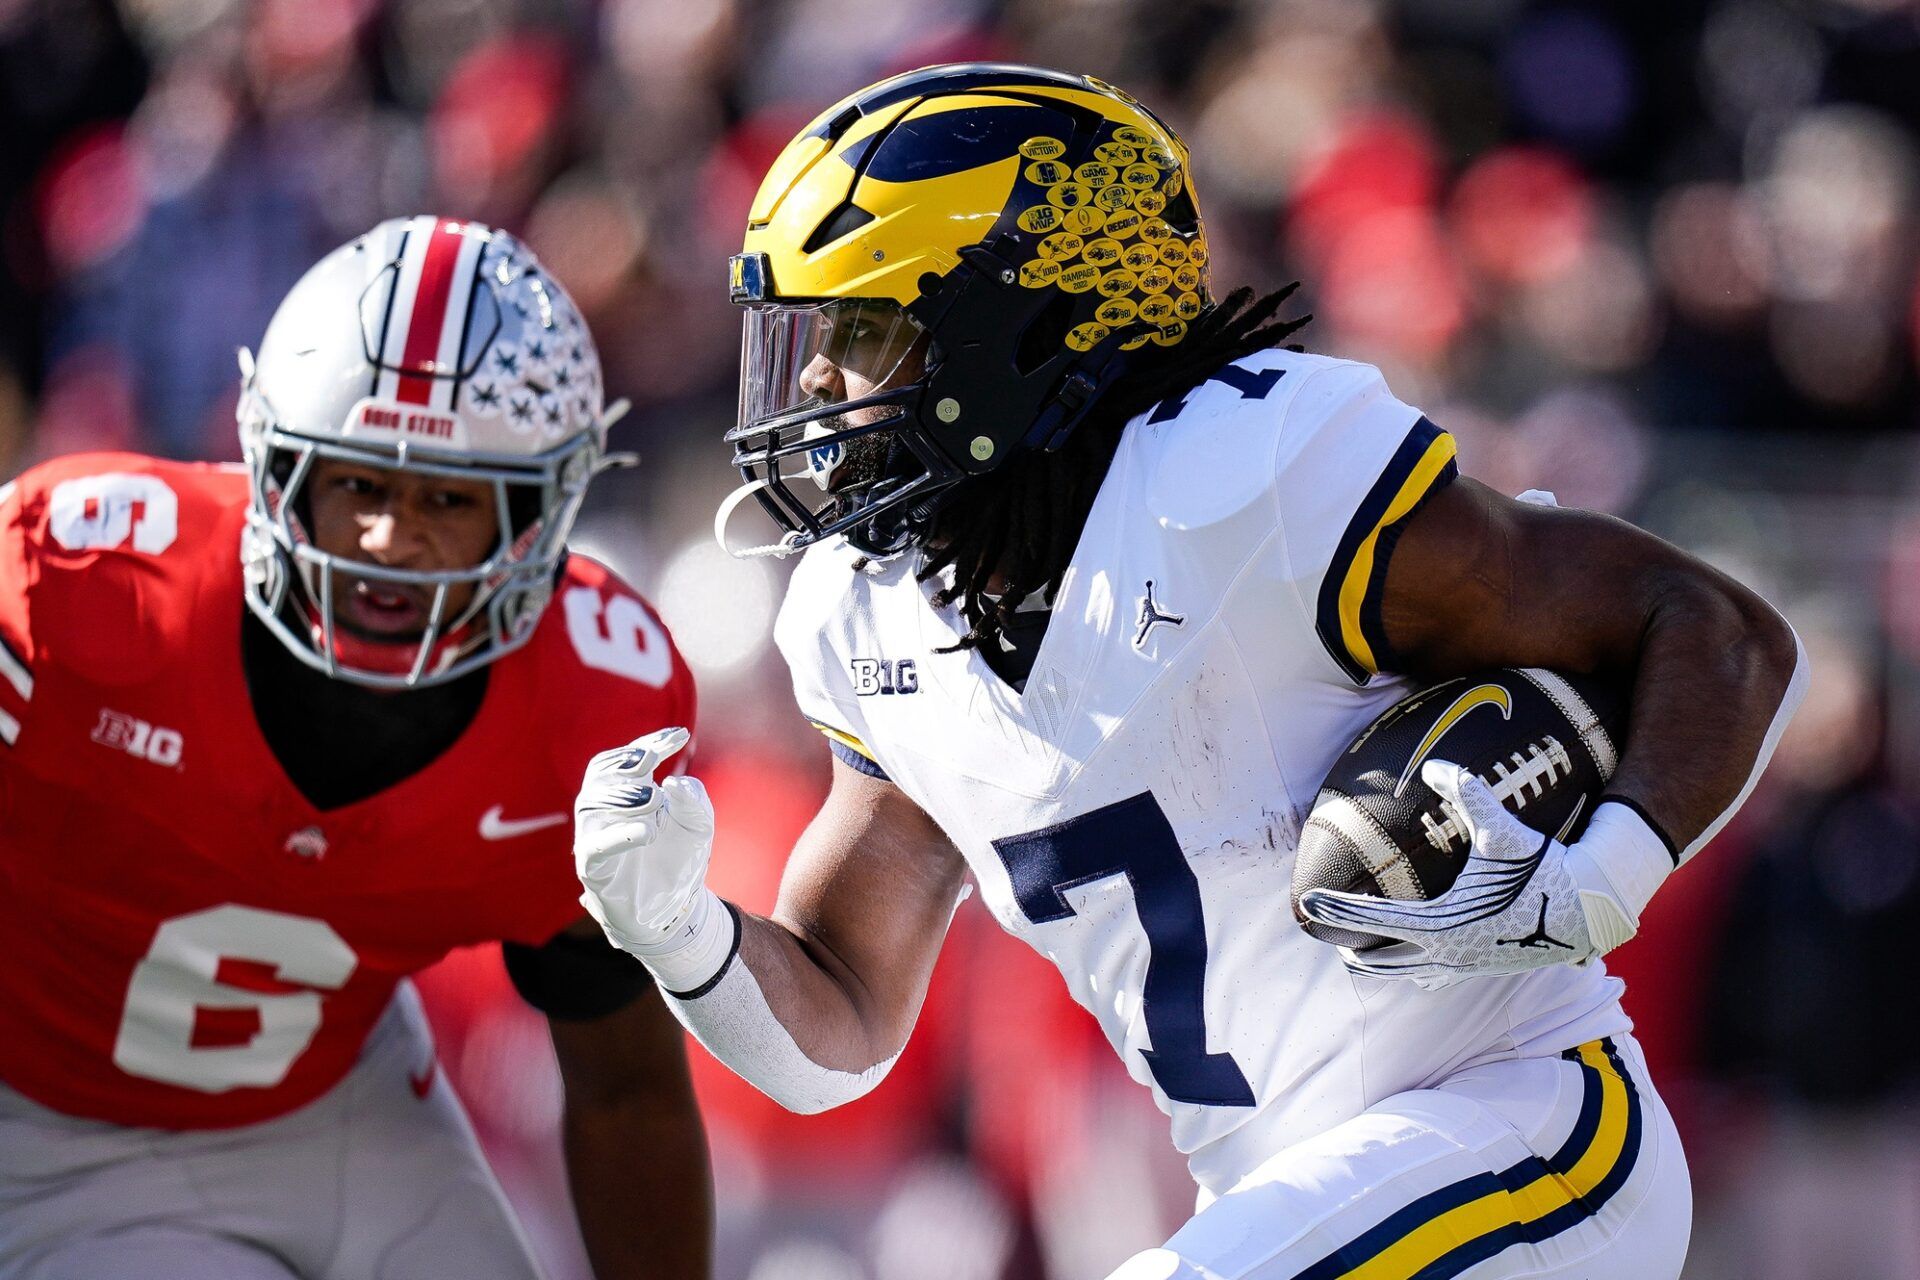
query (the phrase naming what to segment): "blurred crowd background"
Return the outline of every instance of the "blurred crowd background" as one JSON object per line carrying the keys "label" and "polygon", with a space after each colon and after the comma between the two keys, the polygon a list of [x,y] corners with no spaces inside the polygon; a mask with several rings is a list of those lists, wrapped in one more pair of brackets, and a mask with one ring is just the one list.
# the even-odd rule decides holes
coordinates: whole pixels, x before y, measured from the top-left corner
{"label": "blurred crowd background", "polygon": [[[1675,0],[1610,4],[1461,0],[0,0],[0,479],[53,453],[123,447],[189,457],[234,458],[235,347],[256,342],[281,294],[317,256],[386,216],[425,212],[483,219],[521,233],[575,294],[598,336],[612,390],[637,406],[615,437],[646,465],[605,479],[580,537],[658,602],[702,682],[701,767],[721,811],[720,890],[756,909],[770,904],[782,854],[825,786],[826,746],[797,719],[768,636],[784,570],[725,558],[709,539],[711,510],[732,481],[720,435],[733,419],[738,326],[721,281],[759,175],[786,139],[826,103],[881,75],[943,60],[1007,58],[1094,72],[1155,105],[1187,138],[1215,253],[1215,288],[1301,279],[1309,348],[1381,363],[1398,392],[1459,435],[1465,468],[1510,493],[1531,487],[1637,520],[1754,582],[1791,615],[1817,662],[1812,693],[1762,790],[1716,847],[1669,886],[1618,964],[1654,1068],[1687,1136],[1699,1208],[1690,1279],[1920,1278],[1920,1040],[1909,947],[1920,934],[1920,499],[1920,323],[1920,11],[1901,0]],[[1192,1190],[1154,1112],[1049,970],[963,908],[918,1036],[890,1081],[869,1100],[820,1119],[789,1118],[695,1051],[715,1147],[722,1276],[735,1280],[1090,1280],[1188,1215]],[[491,952],[456,955],[425,979],[446,1062],[557,1280],[585,1280],[553,1136],[560,1095],[540,1019],[516,1004]]]}

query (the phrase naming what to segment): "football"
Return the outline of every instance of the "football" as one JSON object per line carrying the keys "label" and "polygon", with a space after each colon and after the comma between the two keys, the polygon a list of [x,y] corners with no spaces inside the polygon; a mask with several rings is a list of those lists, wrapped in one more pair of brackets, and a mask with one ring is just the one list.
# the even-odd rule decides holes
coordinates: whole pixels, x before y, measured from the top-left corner
{"label": "football", "polygon": [[1518,818],[1534,829],[1566,841],[1577,837],[1616,767],[1626,728],[1626,691],[1605,680],[1529,668],[1492,670],[1440,682],[1405,697],[1375,720],[1341,753],[1321,786],[1297,845],[1291,890],[1295,916],[1309,933],[1327,943],[1363,949],[1386,941],[1375,935],[1321,925],[1300,915],[1300,894],[1316,887],[1402,899],[1428,899],[1447,891],[1465,862],[1470,842],[1457,815],[1419,776],[1427,759],[1449,760],[1477,774]]}

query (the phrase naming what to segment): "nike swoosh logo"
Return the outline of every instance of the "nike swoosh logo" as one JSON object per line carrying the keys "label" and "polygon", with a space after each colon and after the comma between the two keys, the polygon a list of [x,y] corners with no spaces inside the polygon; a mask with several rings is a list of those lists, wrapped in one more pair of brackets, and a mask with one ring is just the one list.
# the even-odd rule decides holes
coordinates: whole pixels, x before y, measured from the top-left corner
{"label": "nike swoosh logo", "polygon": [[409,1073],[409,1085],[417,1098],[425,1099],[431,1089],[437,1074],[437,1058],[430,1061],[424,1069],[418,1074]]}
{"label": "nike swoosh logo", "polygon": [[568,822],[570,816],[564,812],[548,814],[522,819],[506,819],[503,815],[503,806],[495,805],[480,818],[479,833],[483,839],[494,841],[510,839]]}
{"label": "nike swoosh logo", "polygon": [[1461,694],[1435,723],[1408,762],[1393,791],[1395,797],[1401,796],[1411,780],[1445,734],[1461,719],[1478,706],[1491,705],[1498,707],[1504,719],[1511,719],[1511,699],[1508,690],[1498,684],[1483,684]]}

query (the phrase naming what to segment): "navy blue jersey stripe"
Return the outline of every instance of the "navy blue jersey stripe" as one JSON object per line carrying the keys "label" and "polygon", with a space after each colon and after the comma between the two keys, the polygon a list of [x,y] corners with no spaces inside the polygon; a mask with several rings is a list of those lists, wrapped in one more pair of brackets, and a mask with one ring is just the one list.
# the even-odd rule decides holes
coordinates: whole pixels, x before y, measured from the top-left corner
{"label": "navy blue jersey stripe", "polygon": [[829,737],[830,749],[835,757],[848,766],[861,773],[885,781],[892,781],[881,766],[844,743]]}
{"label": "navy blue jersey stripe", "polygon": [[[1568,1175],[1587,1153],[1598,1135],[1604,1097],[1601,1073],[1582,1061],[1576,1049],[1562,1055],[1579,1066],[1584,1081],[1581,1107],[1569,1136],[1551,1157],[1530,1156],[1504,1170],[1472,1175],[1428,1194],[1402,1208],[1343,1247],[1296,1274],[1295,1280],[1335,1280],[1362,1266],[1429,1221],[1498,1191],[1518,1192],[1543,1178]],[[1407,1280],[1446,1280],[1514,1245],[1541,1242],[1597,1214],[1622,1187],[1636,1165],[1643,1130],[1639,1095],[1610,1038],[1599,1044],[1623,1084],[1627,1111],[1622,1151],[1593,1190],[1531,1221],[1506,1223],[1463,1242],[1409,1276]]]}
{"label": "navy blue jersey stripe", "polygon": [[[1415,422],[1351,518],[1329,562],[1317,596],[1316,631],[1333,659],[1354,682],[1364,685],[1374,670],[1385,668],[1392,661],[1381,618],[1381,594],[1391,553],[1404,525],[1425,501],[1457,477],[1457,464],[1450,458],[1411,508],[1396,515],[1391,523],[1382,523],[1437,439],[1447,434],[1423,415]],[[1342,590],[1367,540],[1374,539],[1372,561],[1358,619],[1359,628],[1376,661],[1371,669],[1356,656],[1347,640],[1341,607]]]}

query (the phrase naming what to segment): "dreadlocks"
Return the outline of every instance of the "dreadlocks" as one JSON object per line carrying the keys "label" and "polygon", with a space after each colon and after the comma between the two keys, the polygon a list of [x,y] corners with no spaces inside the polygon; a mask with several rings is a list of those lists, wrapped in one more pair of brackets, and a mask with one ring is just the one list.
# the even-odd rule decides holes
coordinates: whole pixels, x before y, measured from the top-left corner
{"label": "dreadlocks", "polygon": [[[941,606],[957,602],[970,629],[955,646],[956,650],[995,644],[1018,604],[1042,589],[1049,600],[1057,592],[1095,497],[1111,463],[1126,423],[1157,403],[1186,394],[1223,365],[1251,353],[1277,346],[1308,322],[1311,316],[1275,321],[1272,317],[1299,286],[1296,282],[1256,300],[1251,288],[1240,287],[1195,320],[1185,341],[1117,381],[1059,451],[1026,453],[999,470],[965,481],[962,501],[947,502],[936,518],[928,540],[929,554],[917,576],[923,581],[951,569],[954,581],[934,597]],[[988,586],[998,575],[1003,589],[990,596]]]}

